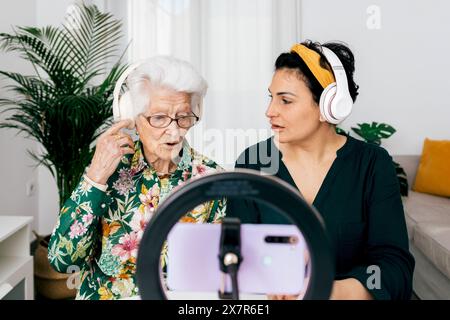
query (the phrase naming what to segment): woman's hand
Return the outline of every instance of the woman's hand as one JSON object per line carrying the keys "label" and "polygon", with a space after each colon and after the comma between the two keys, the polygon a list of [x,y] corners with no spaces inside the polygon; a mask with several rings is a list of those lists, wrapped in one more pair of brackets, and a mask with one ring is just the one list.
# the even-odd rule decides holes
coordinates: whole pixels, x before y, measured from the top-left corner
{"label": "woman's hand", "polygon": [[369,292],[357,279],[353,278],[347,278],[349,279],[338,280],[334,281],[332,290],[330,300],[372,300],[373,298]]}
{"label": "woman's hand", "polygon": [[130,120],[123,120],[113,125],[101,135],[98,139],[95,152],[89,168],[86,174],[88,178],[97,183],[105,185],[108,179],[114,172],[123,156],[127,154],[134,154],[134,145],[133,141],[129,135],[119,131],[129,126],[130,124]]}

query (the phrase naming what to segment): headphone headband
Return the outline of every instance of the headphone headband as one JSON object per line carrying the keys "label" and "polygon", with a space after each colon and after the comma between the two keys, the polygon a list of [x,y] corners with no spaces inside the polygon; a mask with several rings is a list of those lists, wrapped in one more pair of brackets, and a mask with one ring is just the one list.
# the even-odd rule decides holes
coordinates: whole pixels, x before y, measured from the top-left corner
{"label": "headphone headband", "polygon": [[350,95],[348,87],[348,83],[346,73],[341,61],[333,51],[326,47],[322,46],[323,53],[325,56],[333,71],[337,87],[337,91],[336,95]]}

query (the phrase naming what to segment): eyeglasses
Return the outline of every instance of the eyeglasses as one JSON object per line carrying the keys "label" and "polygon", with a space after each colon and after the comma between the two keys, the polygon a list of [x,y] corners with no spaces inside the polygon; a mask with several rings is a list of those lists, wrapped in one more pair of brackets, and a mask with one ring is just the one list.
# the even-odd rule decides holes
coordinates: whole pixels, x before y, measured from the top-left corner
{"label": "eyeglasses", "polygon": [[159,128],[165,128],[169,126],[175,120],[178,126],[178,127],[182,128],[187,129],[191,127],[197,123],[199,119],[199,117],[194,114],[192,115],[183,116],[175,118],[171,118],[170,116],[164,115],[157,115],[146,117],[147,120],[152,127]]}

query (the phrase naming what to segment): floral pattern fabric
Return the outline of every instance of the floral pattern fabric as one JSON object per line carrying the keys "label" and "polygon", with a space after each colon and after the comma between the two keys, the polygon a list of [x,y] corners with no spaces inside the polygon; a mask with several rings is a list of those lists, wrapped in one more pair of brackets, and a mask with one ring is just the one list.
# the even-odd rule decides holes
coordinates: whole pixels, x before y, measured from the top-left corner
{"label": "floral pattern fabric", "polygon": [[[135,153],[124,157],[115,172],[108,181],[108,189],[104,192],[91,185],[84,177],[61,209],[59,218],[50,239],[48,258],[54,269],[64,273],[76,266],[80,269],[80,285],[78,290],[77,299],[102,299],[100,300],[127,298],[138,294],[135,275],[138,248],[146,226],[155,213],[158,206],[172,190],[193,179],[222,170],[215,162],[199,154],[185,142],[183,146],[183,154],[175,172],[168,177],[159,178],[154,169],[146,163],[139,140],[135,145]],[[226,201],[223,199],[201,204],[185,215],[180,221],[195,223],[219,223],[225,215]],[[161,256],[161,264],[164,269],[167,262],[167,246],[164,246]]]}

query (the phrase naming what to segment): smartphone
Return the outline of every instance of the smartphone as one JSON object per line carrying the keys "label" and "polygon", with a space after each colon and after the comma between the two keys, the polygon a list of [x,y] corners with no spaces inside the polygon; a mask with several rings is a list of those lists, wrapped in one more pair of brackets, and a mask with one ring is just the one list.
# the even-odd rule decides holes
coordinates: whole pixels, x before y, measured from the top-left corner
{"label": "smartphone", "polygon": [[[308,254],[304,238],[296,226],[292,225],[248,224],[241,224],[241,254],[243,259],[238,272],[238,278],[239,292],[246,294],[298,294],[302,292],[305,279]],[[167,286],[169,290],[189,292],[216,292],[220,290],[231,291],[231,284],[230,277],[222,273],[219,266],[219,250],[221,231],[221,224],[205,224],[177,223],[172,229],[168,237]]]}

